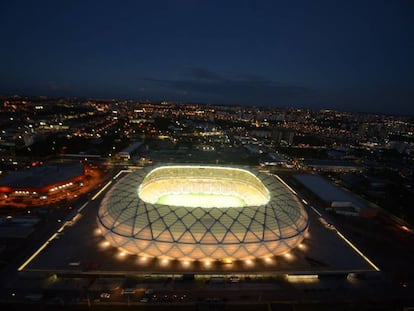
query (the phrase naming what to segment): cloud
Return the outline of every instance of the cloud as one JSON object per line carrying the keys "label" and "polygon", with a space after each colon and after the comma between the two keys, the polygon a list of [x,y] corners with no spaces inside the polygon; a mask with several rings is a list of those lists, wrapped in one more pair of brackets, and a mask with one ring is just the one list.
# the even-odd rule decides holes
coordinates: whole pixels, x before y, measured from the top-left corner
{"label": "cloud", "polygon": [[203,68],[197,67],[190,67],[184,72],[184,76],[186,76],[192,79],[211,80],[220,80],[224,79],[222,75],[216,72],[208,70]]}
{"label": "cloud", "polygon": [[74,90],[72,86],[67,83],[58,83],[54,81],[48,81],[45,86],[46,90],[48,90],[54,92],[69,92]]}
{"label": "cloud", "polygon": [[303,86],[262,79],[262,78],[252,75],[238,76],[238,78],[227,78],[217,73],[198,68],[192,68],[190,72],[192,78],[171,80],[163,79],[147,79],[147,81],[170,92],[187,92],[187,98],[192,98],[199,101],[208,101],[220,103],[265,105],[292,106],[300,106],[306,103],[317,101],[318,95],[316,91]]}

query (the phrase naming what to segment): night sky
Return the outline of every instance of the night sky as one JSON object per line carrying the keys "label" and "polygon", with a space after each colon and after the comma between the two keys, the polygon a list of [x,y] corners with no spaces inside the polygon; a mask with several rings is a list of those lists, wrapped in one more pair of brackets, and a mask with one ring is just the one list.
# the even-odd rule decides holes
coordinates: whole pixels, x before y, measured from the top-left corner
{"label": "night sky", "polygon": [[0,1],[0,94],[96,97],[101,98],[121,98],[213,103],[320,109],[324,108],[352,111],[414,115],[414,0],[376,0],[340,1],[328,0],[258,1],[198,0],[154,1],[68,1]]}

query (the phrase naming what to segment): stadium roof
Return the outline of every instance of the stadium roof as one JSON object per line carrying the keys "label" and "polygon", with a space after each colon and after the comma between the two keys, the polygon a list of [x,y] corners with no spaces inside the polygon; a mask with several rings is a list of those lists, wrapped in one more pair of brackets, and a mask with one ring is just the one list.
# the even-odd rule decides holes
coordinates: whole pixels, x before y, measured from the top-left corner
{"label": "stadium roof", "polygon": [[[137,189],[149,172],[148,168],[130,174],[119,181],[107,194],[103,200],[98,215],[98,220],[104,236],[113,244],[131,253],[145,254],[151,257],[168,256],[175,258],[220,258],[229,257],[234,258],[261,257],[286,252],[301,242],[308,227],[308,216],[301,204],[275,177],[256,172],[257,175],[250,174],[253,179],[263,183],[270,193],[270,200],[267,204],[259,206],[249,206],[234,208],[217,208],[181,207],[146,203],[138,197]],[[220,180],[226,180],[228,185],[235,185],[243,181],[247,182],[249,176],[246,171],[234,168],[221,168]],[[187,168],[188,175],[194,171],[196,177],[200,178],[218,174],[218,168],[212,167],[195,167]],[[173,167],[164,177],[170,179],[179,174],[180,167]]]}

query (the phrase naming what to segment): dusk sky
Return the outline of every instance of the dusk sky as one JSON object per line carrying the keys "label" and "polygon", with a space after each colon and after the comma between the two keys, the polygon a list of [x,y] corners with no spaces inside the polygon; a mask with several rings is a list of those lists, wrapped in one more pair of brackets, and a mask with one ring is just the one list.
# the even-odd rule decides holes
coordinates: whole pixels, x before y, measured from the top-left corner
{"label": "dusk sky", "polygon": [[198,0],[154,1],[41,1],[17,1],[0,1],[0,94],[67,96],[161,100],[284,107],[295,107],[317,109],[324,108],[352,111],[414,115],[414,1],[406,0],[320,1],[316,0],[270,1],[228,1]]}

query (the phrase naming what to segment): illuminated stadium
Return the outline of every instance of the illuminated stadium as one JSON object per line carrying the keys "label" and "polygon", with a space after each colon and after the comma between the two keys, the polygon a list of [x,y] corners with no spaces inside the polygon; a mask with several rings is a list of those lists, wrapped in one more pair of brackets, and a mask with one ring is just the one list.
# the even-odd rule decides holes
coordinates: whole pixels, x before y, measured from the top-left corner
{"label": "illuminated stadium", "polygon": [[113,246],[131,254],[142,256],[182,260],[240,260],[269,257],[286,253],[301,243],[308,228],[308,215],[299,201],[273,176],[240,168],[212,166],[178,165],[143,169],[128,174],[113,186],[102,201],[98,214],[98,224],[105,239],[109,241]]}

